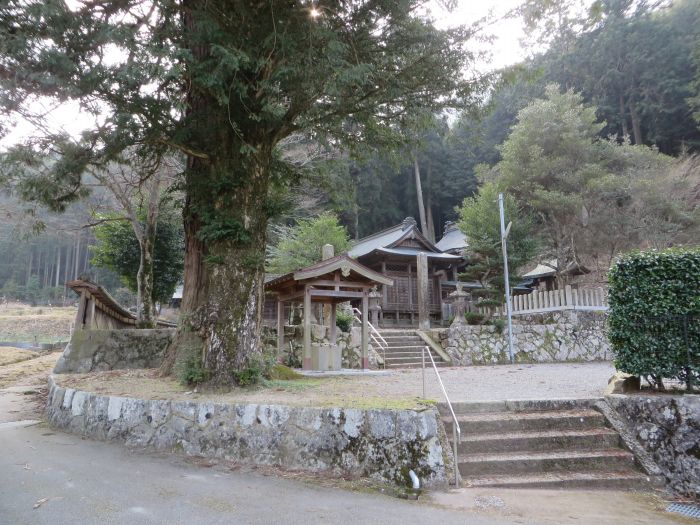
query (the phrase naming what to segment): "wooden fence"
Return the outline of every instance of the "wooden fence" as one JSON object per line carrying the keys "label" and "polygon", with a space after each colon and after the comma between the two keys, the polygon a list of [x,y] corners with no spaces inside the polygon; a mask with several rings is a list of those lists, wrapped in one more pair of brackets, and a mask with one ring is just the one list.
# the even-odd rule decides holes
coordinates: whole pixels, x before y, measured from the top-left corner
{"label": "wooden fence", "polygon": [[[512,296],[512,315],[541,313],[568,310],[587,311],[606,311],[608,307],[607,294],[603,288],[577,290],[568,285],[563,289],[548,291],[534,291],[528,294]],[[504,304],[495,314],[500,315],[506,315],[506,309]],[[490,311],[485,308],[476,308],[479,313],[486,314]]]}

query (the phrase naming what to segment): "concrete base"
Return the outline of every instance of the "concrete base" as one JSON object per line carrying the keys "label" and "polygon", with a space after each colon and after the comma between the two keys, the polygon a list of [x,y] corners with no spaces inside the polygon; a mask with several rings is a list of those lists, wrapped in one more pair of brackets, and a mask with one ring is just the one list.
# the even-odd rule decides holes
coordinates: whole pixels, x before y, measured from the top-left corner
{"label": "concrete base", "polygon": [[329,370],[336,371],[342,369],[342,353],[339,345],[322,344],[320,345],[311,345],[311,369],[323,371]]}

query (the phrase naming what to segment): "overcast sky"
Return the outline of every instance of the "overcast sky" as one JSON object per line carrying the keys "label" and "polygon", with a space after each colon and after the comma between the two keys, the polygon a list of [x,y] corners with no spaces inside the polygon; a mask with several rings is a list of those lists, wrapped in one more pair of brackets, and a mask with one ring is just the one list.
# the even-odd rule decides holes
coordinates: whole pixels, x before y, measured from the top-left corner
{"label": "overcast sky", "polygon": [[[480,62],[479,69],[483,72],[503,67],[521,61],[526,55],[519,42],[524,36],[521,20],[516,19],[508,19],[494,23],[488,29],[496,38],[488,44],[480,44],[479,50],[488,52],[490,56],[489,60]],[[519,5],[521,0],[458,0],[455,8],[449,11],[444,8],[441,0],[430,0],[431,13],[438,27],[444,28],[463,24],[470,25],[490,14],[498,18]],[[90,125],[91,119],[81,116],[77,104],[66,104],[48,113],[46,120],[53,128],[61,127],[73,135],[77,135],[84,129]],[[11,145],[31,133],[31,125],[20,121],[14,131],[0,141],[0,147]]]}

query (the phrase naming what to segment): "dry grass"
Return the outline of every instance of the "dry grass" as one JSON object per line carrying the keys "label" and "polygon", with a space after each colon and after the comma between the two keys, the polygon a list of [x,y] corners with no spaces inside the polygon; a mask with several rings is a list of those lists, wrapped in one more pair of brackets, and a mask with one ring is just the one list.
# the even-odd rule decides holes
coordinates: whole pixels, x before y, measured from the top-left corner
{"label": "dry grass", "polygon": [[16,385],[30,385],[45,386],[47,375],[51,373],[56,362],[62,353],[54,352],[49,354],[44,354],[39,357],[3,366],[0,366],[0,389]]}
{"label": "dry grass", "polygon": [[0,306],[0,341],[16,342],[44,343],[65,341],[69,339],[71,325],[75,319],[76,307],[49,307],[43,306],[33,307],[12,303]]}
{"label": "dry grass", "polygon": [[[388,380],[391,376],[370,378],[339,376],[320,378],[303,377],[302,379],[267,381],[256,387],[238,388],[228,392],[209,392],[193,391],[179,384],[175,379],[158,377],[156,370],[119,370],[86,374],[68,374],[58,376],[57,380],[63,386],[110,395],[128,396],[144,399],[166,399],[207,401],[225,403],[275,404],[296,406],[400,409],[420,409],[432,404],[415,396],[409,395],[404,391],[397,392],[387,395],[383,394],[379,379]],[[369,383],[374,384],[374,388],[367,389]]]}
{"label": "dry grass", "polygon": [[32,359],[38,357],[37,352],[20,348],[10,347],[0,347],[0,367]]}

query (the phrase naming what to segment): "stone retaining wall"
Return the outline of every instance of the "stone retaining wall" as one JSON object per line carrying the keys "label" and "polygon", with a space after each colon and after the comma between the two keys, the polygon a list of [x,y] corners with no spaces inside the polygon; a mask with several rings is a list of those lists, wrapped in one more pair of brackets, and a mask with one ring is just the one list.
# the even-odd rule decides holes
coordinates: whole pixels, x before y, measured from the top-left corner
{"label": "stone retaining wall", "polygon": [[[513,330],[516,361],[524,363],[611,360],[612,356],[610,344],[605,335],[605,314],[596,312],[586,312],[564,311],[551,314],[534,314],[526,316],[519,316],[513,319]],[[500,364],[509,362],[507,330],[499,331],[495,326],[481,325],[453,324],[450,328],[443,330],[433,330],[431,334],[434,340],[439,341],[456,365],[469,365]]]}
{"label": "stone retaining wall", "polygon": [[313,408],[252,404],[238,405],[189,401],[147,400],[101,395],[60,387],[51,377],[47,405],[47,418],[52,426],[96,439],[121,441],[133,446],[184,452],[193,455],[230,459],[241,463],[270,465],[313,471],[329,471],[340,475],[361,476],[406,484],[408,470],[413,469],[425,484],[434,485],[446,481],[444,434],[436,408],[423,411],[401,410],[366,410],[342,408]]}
{"label": "stone retaining wall", "polygon": [[92,371],[99,371],[121,369],[154,368],[160,366],[166,349],[175,335],[175,329],[120,329],[106,330],[75,330],[70,341],[54,368],[54,373],[84,373]]}
{"label": "stone retaining wall", "polygon": [[685,395],[681,396],[663,395],[618,395],[606,395],[606,401],[622,419],[639,443],[651,456],[672,489],[679,493],[694,497],[700,497],[700,395]]}

